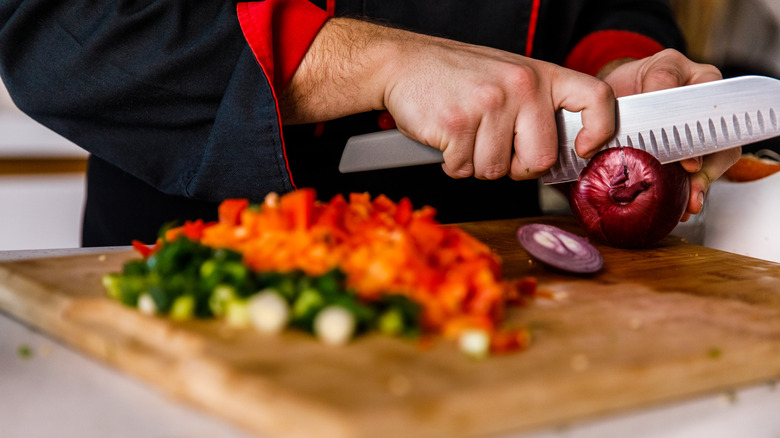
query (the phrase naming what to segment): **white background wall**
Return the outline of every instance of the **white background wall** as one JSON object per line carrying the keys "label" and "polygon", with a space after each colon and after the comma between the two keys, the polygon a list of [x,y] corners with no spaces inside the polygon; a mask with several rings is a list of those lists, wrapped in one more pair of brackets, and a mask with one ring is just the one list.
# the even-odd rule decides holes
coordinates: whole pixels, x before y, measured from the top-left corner
{"label": "white background wall", "polygon": [[4,110],[15,109],[13,103],[4,86],[0,88],[0,110]]}
{"label": "white background wall", "polygon": [[[49,173],[5,174],[0,173],[0,250],[58,248],[79,247],[81,213],[84,197],[84,175],[80,173],[53,174]],[[70,159],[87,157],[84,151],[26,116],[14,106],[4,86],[0,86],[0,160],[51,159]]]}

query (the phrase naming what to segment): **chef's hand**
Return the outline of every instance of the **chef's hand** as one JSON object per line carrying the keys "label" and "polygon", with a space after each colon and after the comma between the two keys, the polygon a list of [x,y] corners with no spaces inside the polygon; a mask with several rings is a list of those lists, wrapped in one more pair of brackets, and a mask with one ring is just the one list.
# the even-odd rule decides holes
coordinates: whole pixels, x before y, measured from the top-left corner
{"label": "chef's hand", "polygon": [[456,178],[472,176],[483,179],[494,179],[507,175],[515,179],[537,178],[557,161],[557,131],[554,112],[561,108],[582,113],[584,127],[574,142],[580,155],[589,157],[614,134],[614,96],[610,87],[598,79],[551,64],[502,51],[409,32],[345,18],[336,18],[328,21],[313,42],[286,90],[280,95],[280,109],[284,124],[320,121],[370,110],[387,109],[392,114],[400,131],[412,138],[443,151],[445,173]]}
{"label": "chef's hand", "polygon": [[[611,85],[617,97],[712,81],[722,79],[721,73],[713,66],[693,62],[676,50],[668,49],[644,59],[618,61],[605,67],[598,75]],[[687,221],[691,214],[697,214],[701,212],[705,195],[711,183],[717,179],[740,158],[742,148],[734,148],[726,151],[681,161],[682,166],[691,174],[691,192],[688,207],[681,221]]]}
{"label": "chef's hand", "polygon": [[401,50],[391,68],[385,94],[385,104],[396,120],[399,130],[409,136],[443,151],[445,173],[454,178],[474,176],[481,179],[493,179],[508,175],[514,179],[538,178],[557,161],[557,129],[555,119],[555,110],[581,111],[584,127],[575,140],[578,154],[589,157],[614,134],[614,96],[609,86],[594,78],[555,65],[490,48],[425,37],[409,41]]}

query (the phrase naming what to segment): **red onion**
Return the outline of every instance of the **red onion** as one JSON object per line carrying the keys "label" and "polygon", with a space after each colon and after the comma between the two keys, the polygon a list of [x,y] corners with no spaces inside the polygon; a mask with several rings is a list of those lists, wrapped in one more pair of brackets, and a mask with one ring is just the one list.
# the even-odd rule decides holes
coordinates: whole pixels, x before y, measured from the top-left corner
{"label": "red onion", "polygon": [[569,198],[571,208],[575,218],[591,237],[618,248],[637,248],[650,247],[665,237],[675,228],[685,211],[689,200],[690,184],[688,173],[677,163],[663,165],[654,157],[643,150],[627,147],[617,147],[603,150],[594,156],[572,186]]}
{"label": "red onion", "polygon": [[530,224],[520,227],[517,231],[517,238],[522,247],[536,260],[558,269],[574,273],[593,273],[599,271],[603,266],[603,259],[599,251],[584,238],[550,225],[542,224]]}

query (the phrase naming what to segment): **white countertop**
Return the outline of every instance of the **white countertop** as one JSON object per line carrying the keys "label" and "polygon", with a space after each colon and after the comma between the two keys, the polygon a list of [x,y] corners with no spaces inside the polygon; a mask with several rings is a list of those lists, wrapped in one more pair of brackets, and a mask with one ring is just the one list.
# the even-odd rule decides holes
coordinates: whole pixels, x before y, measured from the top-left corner
{"label": "white countertop", "polygon": [[[152,387],[105,365],[0,312],[0,436],[4,438],[81,438],[206,437],[247,438],[253,436],[217,418],[169,398]],[[678,402],[634,412],[524,435],[509,435],[514,437],[535,438],[686,438],[690,437],[727,438],[733,437],[780,438],[780,390],[773,381],[732,392]],[[14,251],[0,251],[0,261],[28,258],[90,253],[127,249],[123,247]]]}

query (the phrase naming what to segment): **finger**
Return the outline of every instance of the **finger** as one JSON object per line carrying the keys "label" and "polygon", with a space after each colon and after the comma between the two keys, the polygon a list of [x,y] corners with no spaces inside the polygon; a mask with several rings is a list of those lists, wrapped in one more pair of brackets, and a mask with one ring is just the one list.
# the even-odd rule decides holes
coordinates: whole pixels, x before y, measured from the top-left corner
{"label": "finger", "polygon": [[581,116],[583,127],[575,139],[575,149],[580,157],[589,158],[611,139],[615,131],[615,98],[612,88],[607,84],[595,78],[572,71],[564,71],[557,76],[557,80],[553,84],[553,100],[556,104],[556,109],[562,108],[574,112],[581,111]]}
{"label": "finger", "polygon": [[711,65],[701,64],[696,64],[697,67],[692,74],[687,83],[688,84],[695,84],[714,81],[723,79],[722,73],[715,66]]}
{"label": "finger", "polygon": [[699,156],[700,157],[694,157],[680,161],[680,163],[685,170],[690,173],[695,173],[701,170],[703,163],[703,157]]}
{"label": "finger", "polygon": [[687,212],[691,214],[697,214],[701,212],[706,194],[712,182],[718,178],[730,167],[738,160],[741,155],[741,148],[735,148],[706,156],[702,165],[701,170],[691,175],[691,193]]}
{"label": "finger", "polygon": [[642,76],[641,92],[657,91],[676,87],[712,81],[722,79],[720,71],[712,65],[695,63],[676,50],[668,49],[655,55],[649,62],[646,70]]}
{"label": "finger", "polygon": [[554,109],[549,102],[539,102],[535,105],[526,105],[520,112],[515,123],[514,154],[512,158],[509,174],[512,179],[519,180],[537,178],[554,165],[557,159],[558,144]]}
{"label": "finger", "polygon": [[583,126],[575,139],[575,149],[580,157],[586,158],[590,158],[597,152],[612,138],[615,133],[615,114],[614,99],[607,102],[598,103],[594,106],[586,107],[582,109],[581,115]]}
{"label": "finger", "polygon": [[470,129],[461,129],[454,132],[449,140],[442,142],[443,154],[444,161],[442,165],[443,171],[449,176],[453,178],[464,178],[472,176],[474,172],[473,156],[476,139],[476,128]]}
{"label": "finger", "polygon": [[514,121],[504,116],[496,115],[483,117],[476,134],[473,158],[474,176],[479,179],[486,179],[491,180],[501,178],[509,172],[512,155],[514,132]]}

